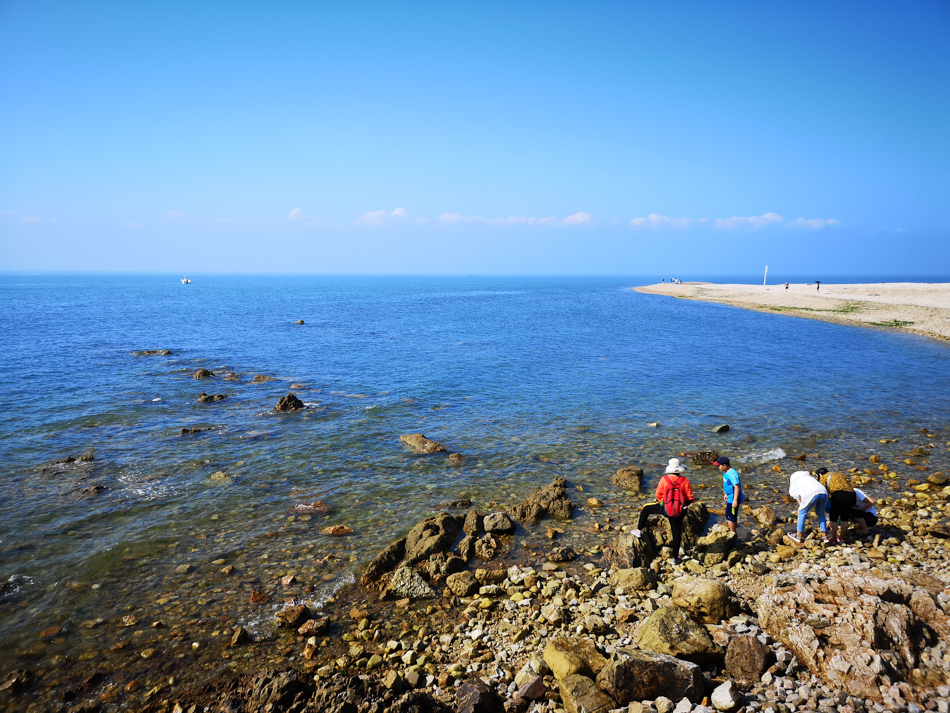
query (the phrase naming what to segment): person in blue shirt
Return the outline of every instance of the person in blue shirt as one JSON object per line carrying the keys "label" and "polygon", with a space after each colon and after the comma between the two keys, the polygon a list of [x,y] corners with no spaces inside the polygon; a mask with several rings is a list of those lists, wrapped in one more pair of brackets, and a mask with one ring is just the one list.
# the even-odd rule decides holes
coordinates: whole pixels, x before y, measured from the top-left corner
{"label": "person in blue shirt", "polygon": [[723,484],[724,494],[723,499],[726,504],[725,509],[725,515],[730,531],[735,532],[737,528],[737,516],[739,506],[744,500],[740,479],[736,470],[732,468],[728,457],[721,456],[713,462],[723,474]]}

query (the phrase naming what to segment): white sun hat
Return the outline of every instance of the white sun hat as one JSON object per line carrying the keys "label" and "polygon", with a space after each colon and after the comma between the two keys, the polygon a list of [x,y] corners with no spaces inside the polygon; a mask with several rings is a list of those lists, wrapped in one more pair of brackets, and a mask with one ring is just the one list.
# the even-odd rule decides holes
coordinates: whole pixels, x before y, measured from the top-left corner
{"label": "white sun hat", "polygon": [[677,457],[670,459],[665,471],[666,474],[674,474],[681,473],[687,470],[686,466],[682,465]]}

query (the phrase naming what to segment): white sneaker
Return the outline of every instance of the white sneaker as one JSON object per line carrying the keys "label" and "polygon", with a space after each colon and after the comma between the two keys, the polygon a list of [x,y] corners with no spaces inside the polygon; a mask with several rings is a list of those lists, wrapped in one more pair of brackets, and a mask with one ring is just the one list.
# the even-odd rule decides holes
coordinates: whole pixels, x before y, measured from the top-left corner
{"label": "white sneaker", "polygon": [[789,534],[787,535],[789,539],[796,543],[801,544],[801,539],[796,535],[798,534]]}
{"label": "white sneaker", "polygon": [[642,533],[641,534],[641,530],[637,529],[632,529],[631,534],[636,538],[640,538]]}

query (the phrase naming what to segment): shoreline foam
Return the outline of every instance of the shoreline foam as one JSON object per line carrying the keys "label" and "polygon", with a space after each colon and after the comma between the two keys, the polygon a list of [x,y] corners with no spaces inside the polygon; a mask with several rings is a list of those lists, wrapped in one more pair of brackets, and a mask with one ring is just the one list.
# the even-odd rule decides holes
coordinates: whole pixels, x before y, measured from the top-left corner
{"label": "shoreline foam", "polygon": [[918,334],[950,341],[950,283],[908,283],[822,284],[819,291],[814,284],[793,284],[786,290],[783,284],[767,285],[720,284],[704,282],[664,283],[632,288],[637,292],[719,303],[757,311],[792,315],[842,324],[890,329]]}

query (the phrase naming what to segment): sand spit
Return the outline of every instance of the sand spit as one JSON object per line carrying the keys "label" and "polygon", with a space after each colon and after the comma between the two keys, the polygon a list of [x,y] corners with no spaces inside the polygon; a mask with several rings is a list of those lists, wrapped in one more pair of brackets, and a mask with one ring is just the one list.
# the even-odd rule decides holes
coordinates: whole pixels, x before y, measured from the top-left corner
{"label": "sand spit", "polygon": [[768,285],[719,284],[702,282],[688,282],[677,284],[663,283],[633,288],[639,292],[721,303],[752,310],[799,316],[844,324],[894,329],[944,339],[950,339],[950,283],[912,283],[822,284],[819,291],[815,285],[792,284],[786,291],[784,284]]}

